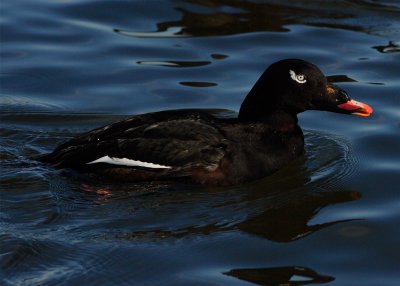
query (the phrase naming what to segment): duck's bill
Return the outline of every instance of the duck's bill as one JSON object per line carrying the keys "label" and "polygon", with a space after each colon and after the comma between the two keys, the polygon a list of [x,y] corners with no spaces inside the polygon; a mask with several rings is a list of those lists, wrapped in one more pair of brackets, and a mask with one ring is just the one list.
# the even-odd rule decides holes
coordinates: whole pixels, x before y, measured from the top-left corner
{"label": "duck's bill", "polygon": [[373,109],[368,105],[364,103],[353,100],[350,100],[346,102],[338,105],[337,104],[337,108],[349,113],[360,116],[365,116],[363,117],[369,116],[373,113]]}

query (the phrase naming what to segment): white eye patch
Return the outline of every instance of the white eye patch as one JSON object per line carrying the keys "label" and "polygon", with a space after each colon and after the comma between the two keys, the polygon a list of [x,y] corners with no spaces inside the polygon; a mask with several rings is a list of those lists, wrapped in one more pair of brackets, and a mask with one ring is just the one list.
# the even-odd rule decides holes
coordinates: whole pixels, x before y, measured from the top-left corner
{"label": "white eye patch", "polygon": [[289,70],[290,75],[293,80],[299,83],[303,84],[308,80],[306,80],[304,75],[302,74],[300,74],[296,75],[296,74],[293,70]]}

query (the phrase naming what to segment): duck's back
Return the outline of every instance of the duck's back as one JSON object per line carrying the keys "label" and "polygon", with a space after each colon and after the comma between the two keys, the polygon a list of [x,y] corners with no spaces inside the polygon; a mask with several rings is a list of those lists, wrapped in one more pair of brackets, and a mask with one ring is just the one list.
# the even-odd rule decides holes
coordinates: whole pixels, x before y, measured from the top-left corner
{"label": "duck's back", "polygon": [[186,163],[204,159],[214,161],[210,153],[207,159],[207,147],[215,146],[221,143],[224,139],[223,135],[215,123],[217,119],[209,113],[195,110],[176,110],[151,113],[134,116],[119,122],[99,128],[83,134],[59,146],[51,153],[42,157],[42,161],[48,162],[60,167],[77,167],[87,164],[104,156],[119,158],[125,158],[167,166],[180,166]]}

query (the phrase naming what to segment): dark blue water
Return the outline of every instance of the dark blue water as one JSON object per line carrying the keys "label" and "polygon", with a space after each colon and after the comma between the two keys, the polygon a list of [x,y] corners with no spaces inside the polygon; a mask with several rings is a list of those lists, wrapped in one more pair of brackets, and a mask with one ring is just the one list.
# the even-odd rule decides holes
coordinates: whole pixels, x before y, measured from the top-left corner
{"label": "dark blue water", "polygon": [[[275,1],[88,1],[33,1],[22,0],[0,2],[0,45],[1,138],[0,273],[2,285],[300,285],[312,284],[347,285],[400,285],[400,280],[400,75],[400,6],[398,1],[292,1],[288,5]],[[264,69],[275,60],[293,57],[308,60],[318,65],[331,80],[346,89],[351,97],[371,105],[376,112],[370,117],[364,118],[316,111],[303,113],[299,118],[306,135],[306,156],[268,178],[236,187],[222,188],[153,183],[127,184],[97,180],[46,166],[30,160],[32,156],[50,151],[58,144],[82,132],[141,112],[180,108],[222,108],[237,111],[243,98]]]}

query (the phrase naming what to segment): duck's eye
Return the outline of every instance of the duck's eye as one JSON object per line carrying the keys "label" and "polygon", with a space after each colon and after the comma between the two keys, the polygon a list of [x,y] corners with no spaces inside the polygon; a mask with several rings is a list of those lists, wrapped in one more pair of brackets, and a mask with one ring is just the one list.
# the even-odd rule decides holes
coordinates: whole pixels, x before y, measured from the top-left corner
{"label": "duck's eye", "polygon": [[298,75],[292,70],[289,71],[289,72],[292,79],[297,82],[303,84],[308,80],[305,79],[305,75],[301,74],[298,74]]}

